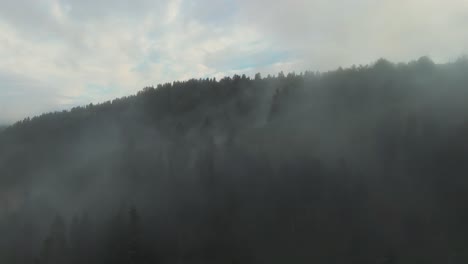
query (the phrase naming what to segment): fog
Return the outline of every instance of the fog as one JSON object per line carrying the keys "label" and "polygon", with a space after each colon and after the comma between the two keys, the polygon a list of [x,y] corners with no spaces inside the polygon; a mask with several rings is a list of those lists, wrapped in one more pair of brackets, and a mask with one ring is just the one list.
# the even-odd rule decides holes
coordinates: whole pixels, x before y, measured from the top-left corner
{"label": "fog", "polygon": [[279,73],[274,76],[232,76],[217,80],[212,78],[173,82],[145,88],[135,95],[25,119],[8,127],[0,134],[0,263],[302,263],[464,263],[468,258],[465,248],[467,233],[464,209],[468,196],[466,175],[468,95],[468,63],[465,57],[446,64],[436,64],[428,56],[406,63],[394,63],[381,58],[370,64],[324,72]]}

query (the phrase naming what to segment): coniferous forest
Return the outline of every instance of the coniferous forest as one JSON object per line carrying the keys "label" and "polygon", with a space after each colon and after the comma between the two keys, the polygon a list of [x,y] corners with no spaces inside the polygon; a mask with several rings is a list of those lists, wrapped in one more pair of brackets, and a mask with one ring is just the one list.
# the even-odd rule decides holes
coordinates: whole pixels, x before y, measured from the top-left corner
{"label": "coniferous forest", "polygon": [[271,76],[235,76],[219,79],[194,79],[146,87],[135,95],[25,119],[0,131],[0,264],[68,264],[251,263],[353,263],[366,264],[468,263],[468,61],[465,57],[447,64],[436,64],[426,57],[415,61],[397,64],[381,59],[370,65],[353,67],[326,72],[281,73]]}

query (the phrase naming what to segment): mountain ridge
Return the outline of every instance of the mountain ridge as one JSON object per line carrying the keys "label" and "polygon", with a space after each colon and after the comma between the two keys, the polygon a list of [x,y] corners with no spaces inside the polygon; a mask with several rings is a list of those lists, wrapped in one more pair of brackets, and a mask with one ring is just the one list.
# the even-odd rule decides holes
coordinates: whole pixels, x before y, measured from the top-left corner
{"label": "mountain ridge", "polygon": [[[464,247],[468,231],[464,224],[468,218],[463,212],[468,196],[466,131],[468,116],[468,64],[466,60],[437,65],[425,57],[409,63],[395,64],[382,59],[371,65],[341,69],[324,73],[280,74],[263,78],[241,76],[176,82],[146,88],[134,95],[105,102],[42,115],[15,123],[0,134],[0,244],[6,248],[0,252],[0,262],[15,263],[12,259],[86,256],[98,264],[134,257],[133,252],[146,263],[173,263],[182,260],[191,263],[284,263],[293,259],[299,263],[375,263],[383,259],[397,259],[403,262],[443,263],[450,258],[464,264],[468,259]],[[50,247],[50,245],[66,245],[65,241],[72,241],[93,247]],[[30,232],[27,242],[20,239],[26,226]],[[58,263],[68,263],[70,259],[61,259]],[[33,251],[24,251],[24,244]],[[67,234],[67,226],[74,231]]]}

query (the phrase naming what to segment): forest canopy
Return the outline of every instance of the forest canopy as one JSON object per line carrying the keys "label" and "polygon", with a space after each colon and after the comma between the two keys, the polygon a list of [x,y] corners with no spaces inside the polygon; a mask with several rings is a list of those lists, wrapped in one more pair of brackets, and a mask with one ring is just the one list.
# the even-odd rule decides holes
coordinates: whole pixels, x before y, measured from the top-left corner
{"label": "forest canopy", "polygon": [[467,237],[468,163],[468,61],[465,57],[451,63],[437,64],[426,57],[407,63],[395,63],[381,59],[370,65],[354,66],[327,72],[280,73],[274,76],[256,76],[236,75],[218,80],[211,78],[176,81],[142,89],[135,95],[24,119],[0,131],[0,263],[269,263],[468,263]]}

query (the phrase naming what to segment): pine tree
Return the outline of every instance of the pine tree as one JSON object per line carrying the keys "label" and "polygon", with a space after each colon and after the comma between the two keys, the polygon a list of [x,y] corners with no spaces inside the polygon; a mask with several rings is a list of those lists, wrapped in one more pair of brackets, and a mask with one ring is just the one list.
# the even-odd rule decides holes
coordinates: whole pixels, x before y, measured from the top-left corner
{"label": "pine tree", "polygon": [[129,212],[129,217],[128,250],[128,258],[130,264],[137,264],[142,263],[143,254],[141,244],[141,236],[140,217],[137,211],[136,207],[132,207]]}
{"label": "pine tree", "polygon": [[41,253],[40,257],[37,262],[41,264],[60,264],[69,263],[69,252],[67,244],[66,233],[66,227],[64,219],[57,215],[51,227],[49,236],[45,239]]}

